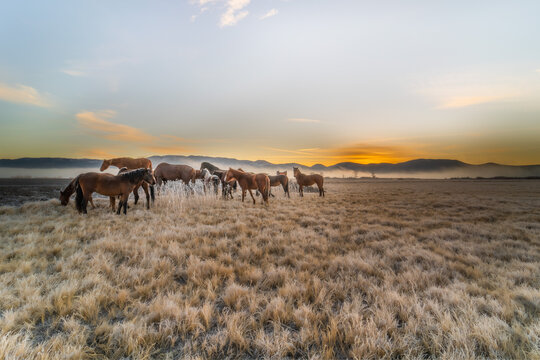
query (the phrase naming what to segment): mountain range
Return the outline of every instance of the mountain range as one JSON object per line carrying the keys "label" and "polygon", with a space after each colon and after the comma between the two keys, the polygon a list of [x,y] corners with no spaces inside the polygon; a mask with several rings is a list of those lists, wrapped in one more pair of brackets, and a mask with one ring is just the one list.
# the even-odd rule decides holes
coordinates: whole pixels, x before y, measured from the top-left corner
{"label": "mountain range", "polygon": [[[366,176],[375,177],[379,176],[394,177],[495,177],[499,176],[510,177],[540,177],[540,165],[526,165],[520,166],[491,163],[476,165],[470,164],[456,160],[442,159],[419,159],[398,163],[382,163],[362,164],[351,162],[343,162],[329,166],[318,164],[311,166],[306,166],[295,163],[274,164],[264,160],[251,161],[220,157],[171,155],[150,157],[154,167],[161,162],[166,162],[174,164],[185,164],[198,168],[201,162],[209,162],[223,168],[230,167],[236,168],[240,167],[249,171],[263,171],[273,173],[277,170],[288,170],[292,176],[292,167],[299,167],[305,172],[319,172],[329,176]],[[98,169],[103,161],[98,159],[44,158],[21,158],[17,159],[0,159],[0,167],[16,169],[67,169],[71,168]]]}

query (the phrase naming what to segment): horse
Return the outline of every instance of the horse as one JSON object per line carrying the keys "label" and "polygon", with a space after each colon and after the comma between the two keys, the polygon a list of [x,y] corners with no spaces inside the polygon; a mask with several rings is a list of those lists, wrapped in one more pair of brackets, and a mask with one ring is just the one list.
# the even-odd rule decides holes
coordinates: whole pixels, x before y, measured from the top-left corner
{"label": "horse", "polygon": [[293,172],[298,184],[299,188],[300,196],[304,197],[303,196],[303,186],[310,186],[316,183],[319,191],[319,196],[324,196],[325,192],[323,186],[324,181],[323,176],[319,174],[307,175],[301,173],[300,169],[296,167],[293,167]]}
{"label": "horse", "polygon": [[146,168],[141,168],[116,175],[97,173],[93,172],[82,174],[78,176],[75,183],[76,189],[76,206],[79,213],[87,214],[87,204],[93,192],[97,192],[103,195],[110,197],[111,205],[114,210],[114,203],[116,196],[121,196],[117,213],[120,214],[122,207],[125,215],[127,212],[127,199],[134,188],[144,181],[151,185],[155,185],[155,179],[150,169]]}
{"label": "horse", "polygon": [[216,166],[208,162],[202,162],[200,168],[201,172],[203,169],[207,169],[210,173],[210,174],[214,174],[212,173],[217,170],[221,170]]}
{"label": "horse", "polygon": [[[127,172],[130,171],[127,167],[123,167],[118,171],[117,175],[119,175]],[[143,180],[135,187],[137,188],[143,186],[143,189],[145,185],[148,188],[149,185]],[[146,206],[147,204],[146,208],[149,209],[150,209],[150,203],[149,198],[147,193],[146,196]],[[114,212],[114,200],[111,200],[111,204]],[[150,187],[153,191],[153,186],[151,186]],[[120,201],[120,196],[119,199]]]}
{"label": "horse", "polygon": [[[277,170],[277,175],[273,176],[269,176],[270,182],[270,186],[273,187],[281,185],[284,191],[286,196],[290,198],[289,189],[289,180],[287,174],[287,172],[281,173]],[[270,191],[270,195],[273,196],[271,193]]]}
{"label": "horse", "polygon": [[[222,195],[224,199],[229,197],[233,198],[232,191],[237,189],[237,185],[235,180],[228,182],[225,179],[227,171],[220,169],[216,166],[208,162],[202,162],[200,167],[201,171],[206,168],[210,173],[212,175],[216,175],[220,179],[222,186]],[[215,193],[219,193],[217,187],[214,187]]]}
{"label": "horse", "polygon": [[[60,195],[59,200],[60,198],[61,205],[66,206],[69,202],[71,195],[75,192],[76,188],[76,184],[78,180],[79,177],[85,174],[81,174],[73,179],[66,187],[65,189],[60,191]],[[115,211],[115,201],[114,197],[110,197],[110,203],[113,211]],[[92,209],[96,209],[95,208],[91,194],[88,197],[88,201],[89,201],[92,207]],[[115,175],[109,174],[101,174],[104,175],[113,176]]]}
{"label": "horse", "polygon": [[195,170],[199,172],[200,172],[200,177],[203,181],[204,185],[204,190],[206,194],[206,190],[210,185],[210,183],[213,187],[216,194],[217,192],[217,188],[220,182],[220,178],[216,175],[212,175],[208,169],[205,168],[201,170]]}
{"label": "horse", "polygon": [[263,199],[263,203],[268,204],[268,200],[270,191],[270,181],[268,175],[260,173],[261,174],[252,174],[230,168],[229,169],[226,174],[225,180],[228,182],[234,179],[239,183],[242,190],[242,202],[244,202],[246,191],[250,191],[249,192],[252,198],[254,204],[256,203],[253,195],[252,190],[258,190],[262,195]]}
{"label": "horse", "polygon": [[158,186],[161,187],[161,184],[169,181],[182,180],[188,186],[190,182],[194,183],[196,174],[195,170],[191,166],[185,165],[174,165],[167,163],[160,163],[154,171],[154,175]]}
{"label": "horse", "polygon": [[[59,199],[60,201],[62,206],[67,206],[69,202],[71,195],[75,192],[76,188],[76,184],[78,180],[80,175],[76,177],[62,190],[61,189]],[[95,207],[92,197],[90,195],[89,200],[88,198],[93,210]]]}
{"label": "horse", "polygon": [[[106,158],[103,162],[100,168],[101,172],[105,171],[109,166],[115,166],[120,169],[125,167],[129,170],[132,170],[142,168],[146,168],[152,170],[152,164],[150,160],[146,158],[136,158],[125,157],[121,158],[115,158],[107,160]],[[148,190],[149,186],[146,182],[142,182],[140,186],[136,186],[133,191],[134,197],[134,202],[136,205],[139,199],[138,190],[141,185],[146,196],[147,204],[148,204],[151,196],[152,202],[156,201],[155,200],[155,196],[154,187],[150,185],[150,195]]]}

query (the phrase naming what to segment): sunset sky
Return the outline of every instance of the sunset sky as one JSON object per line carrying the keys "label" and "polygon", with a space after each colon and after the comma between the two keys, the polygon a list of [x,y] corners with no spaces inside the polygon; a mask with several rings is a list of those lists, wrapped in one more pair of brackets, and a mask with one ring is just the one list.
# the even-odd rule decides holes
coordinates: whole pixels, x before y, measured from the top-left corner
{"label": "sunset sky", "polygon": [[473,163],[540,164],[540,1],[465,1],[213,0],[178,0],[172,1],[4,1],[0,5],[0,158],[37,157],[79,157],[100,158],[173,154],[223,156],[241,159],[328,165],[343,161],[370,162],[397,162],[418,158],[449,158]]}

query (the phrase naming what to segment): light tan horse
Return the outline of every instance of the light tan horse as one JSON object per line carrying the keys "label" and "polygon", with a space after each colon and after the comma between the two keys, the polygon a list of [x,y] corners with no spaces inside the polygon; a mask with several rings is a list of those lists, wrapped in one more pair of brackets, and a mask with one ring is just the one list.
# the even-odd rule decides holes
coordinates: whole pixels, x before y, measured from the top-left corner
{"label": "light tan horse", "polygon": [[127,200],[130,194],[133,190],[141,181],[145,181],[151,185],[155,185],[155,180],[150,169],[142,168],[115,175],[98,173],[93,172],[82,174],[78,176],[75,183],[76,191],[76,206],[78,211],[87,214],[87,204],[93,192],[97,192],[103,195],[110,197],[111,205],[114,209],[114,202],[117,195],[121,197],[117,213],[119,215],[123,206],[125,215],[127,211]]}
{"label": "light tan horse", "polygon": [[187,185],[189,185],[189,182],[195,182],[196,177],[196,173],[195,169],[190,166],[186,165],[175,165],[167,163],[160,163],[154,171],[154,175],[158,186],[169,181],[181,180]]}
{"label": "light tan horse", "polygon": [[301,195],[303,198],[303,186],[310,186],[316,183],[319,190],[319,196],[324,196],[325,190],[324,192],[323,184],[324,180],[322,175],[318,174],[308,175],[302,174],[299,168],[293,166],[293,173],[296,179],[299,186],[300,197]]}
{"label": "light tan horse", "polygon": [[[150,160],[146,158],[137,158],[123,157],[121,158],[115,158],[107,160],[103,160],[100,171],[104,171],[110,166],[115,166],[120,169],[125,167],[128,170],[132,170],[142,168],[146,168],[152,170],[152,164]],[[151,196],[152,202],[155,200],[154,187],[150,185],[150,195],[149,192],[149,187],[146,182],[142,182],[140,185],[135,187],[133,191],[135,203],[136,205],[139,199],[138,191],[139,187],[142,187],[145,193],[147,202],[147,208],[149,208],[149,202]]]}
{"label": "light tan horse", "polygon": [[264,203],[268,204],[268,200],[270,191],[270,181],[268,175],[260,173],[256,174],[248,173],[230,168],[229,169],[226,174],[225,180],[229,182],[236,179],[242,190],[242,202],[244,202],[246,191],[250,191],[249,192],[252,198],[254,204],[256,203],[253,195],[252,190],[258,190],[262,195]]}

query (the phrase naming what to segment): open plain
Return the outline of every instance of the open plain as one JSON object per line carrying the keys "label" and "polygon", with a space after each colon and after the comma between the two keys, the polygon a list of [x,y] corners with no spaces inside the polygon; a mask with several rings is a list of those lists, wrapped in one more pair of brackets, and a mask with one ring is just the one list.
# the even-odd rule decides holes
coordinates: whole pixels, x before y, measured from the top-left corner
{"label": "open plain", "polygon": [[288,200],[278,188],[268,207],[238,200],[225,201],[210,195],[187,196],[174,185],[161,193],[150,211],[131,202],[126,216],[111,214],[106,199],[96,199],[97,208],[84,217],[76,212],[73,200],[64,208],[55,200],[0,207],[0,358],[38,359],[261,358],[353,358],[360,359],[393,358],[485,358],[540,359],[540,181],[328,180],[325,199],[308,192],[303,199],[293,192]]}

